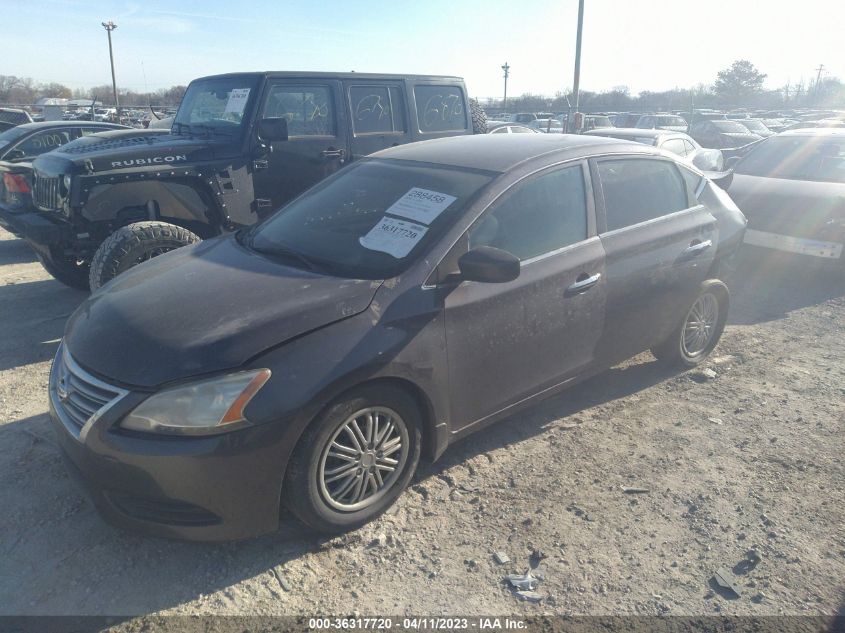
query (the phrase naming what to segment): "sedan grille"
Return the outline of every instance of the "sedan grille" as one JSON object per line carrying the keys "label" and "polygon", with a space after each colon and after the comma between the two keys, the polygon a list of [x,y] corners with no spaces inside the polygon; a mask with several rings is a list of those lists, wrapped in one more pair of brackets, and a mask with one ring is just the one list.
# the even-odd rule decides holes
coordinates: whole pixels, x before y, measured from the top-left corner
{"label": "sedan grille", "polygon": [[77,437],[86,423],[94,417],[98,417],[128,393],[127,391],[110,385],[89,374],[76,364],[62,345],[56,356],[52,373],[50,389],[56,409],[70,431]]}
{"label": "sedan grille", "polygon": [[46,177],[35,172],[32,192],[34,204],[41,210],[49,211],[60,210],[61,206],[60,183],[61,177]]}

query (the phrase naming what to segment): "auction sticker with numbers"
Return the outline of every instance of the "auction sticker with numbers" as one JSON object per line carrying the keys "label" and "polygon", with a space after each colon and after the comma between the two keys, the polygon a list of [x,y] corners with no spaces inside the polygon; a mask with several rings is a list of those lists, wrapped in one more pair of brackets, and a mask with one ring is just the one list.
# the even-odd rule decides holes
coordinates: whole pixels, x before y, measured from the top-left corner
{"label": "auction sticker with numbers", "polygon": [[417,187],[413,187],[385,211],[385,213],[406,218],[429,225],[457,198],[453,196]]}
{"label": "auction sticker with numbers", "polygon": [[427,232],[428,228],[418,224],[390,217],[383,217],[368,233],[359,239],[359,243],[368,249],[387,253],[398,259],[406,256]]}
{"label": "auction sticker with numbers", "polygon": [[223,113],[241,114],[243,113],[250,93],[250,88],[243,88],[241,89],[233,89],[230,93]]}

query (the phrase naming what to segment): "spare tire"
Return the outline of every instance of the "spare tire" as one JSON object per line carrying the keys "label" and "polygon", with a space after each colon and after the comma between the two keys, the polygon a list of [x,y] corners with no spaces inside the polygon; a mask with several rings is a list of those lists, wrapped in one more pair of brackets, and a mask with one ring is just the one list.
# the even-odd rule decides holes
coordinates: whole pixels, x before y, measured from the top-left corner
{"label": "spare tire", "polygon": [[474,135],[475,134],[486,134],[488,130],[487,123],[487,117],[486,113],[479,103],[477,99],[470,97],[469,102]]}
{"label": "spare tire", "polygon": [[199,236],[182,227],[160,221],[145,221],[131,224],[117,230],[105,240],[97,250],[91,262],[89,280],[90,289],[94,291],[118,275],[134,266],[166,252],[201,241]]}

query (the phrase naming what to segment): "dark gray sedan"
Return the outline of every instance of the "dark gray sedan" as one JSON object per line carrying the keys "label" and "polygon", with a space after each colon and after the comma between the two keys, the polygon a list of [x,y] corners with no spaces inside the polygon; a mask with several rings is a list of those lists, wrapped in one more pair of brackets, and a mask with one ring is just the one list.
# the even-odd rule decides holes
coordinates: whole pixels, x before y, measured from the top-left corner
{"label": "dark gray sedan", "polygon": [[317,531],[338,532],[362,525],[388,508],[409,483],[421,456],[436,459],[453,442],[648,348],[661,360],[683,368],[698,364],[715,348],[728,314],[729,293],[719,278],[720,264],[736,250],[744,232],[745,218],[724,192],[674,155],[640,144],[585,136],[530,134],[446,138],[396,147],[361,160],[322,182],[254,228],[173,251],[127,271],[95,292],[71,317],[50,374],[50,414],[63,451],[87,485],[102,515],[117,525],[165,536],[199,539],[234,539],[275,530],[283,504]]}

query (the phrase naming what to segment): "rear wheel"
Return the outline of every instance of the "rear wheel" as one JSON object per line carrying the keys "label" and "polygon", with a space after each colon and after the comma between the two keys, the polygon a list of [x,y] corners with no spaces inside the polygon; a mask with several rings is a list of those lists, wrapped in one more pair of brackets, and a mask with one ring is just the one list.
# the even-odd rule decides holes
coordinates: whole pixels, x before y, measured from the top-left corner
{"label": "rear wheel", "polygon": [[469,101],[473,130],[473,134],[486,134],[488,130],[486,113],[477,100],[472,97]]}
{"label": "rear wheel", "polygon": [[82,290],[89,290],[89,263],[64,254],[57,248],[52,246],[48,254],[36,250],[37,257],[44,269],[58,281],[72,288]]}
{"label": "rear wheel", "polygon": [[725,285],[719,283],[707,287],[698,296],[680,324],[666,341],[651,350],[655,357],[666,364],[683,367],[693,367],[703,362],[717,345],[726,323],[729,304],[729,294]]}
{"label": "rear wheel", "polygon": [[186,229],[169,223],[154,221],[145,221],[131,224],[119,229],[107,238],[97,250],[91,262],[89,282],[92,291],[96,289],[130,268],[166,252],[201,241],[201,237]]}
{"label": "rear wheel", "polygon": [[375,518],[394,503],[411,479],[419,461],[421,441],[420,418],[414,401],[405,392],[389,386],[373,386],[356,390],[329,408],[303,435],[292,456],[286,477],[283,495],[285,503],[298,518],[318,531],[332,533],[354,529]]}

